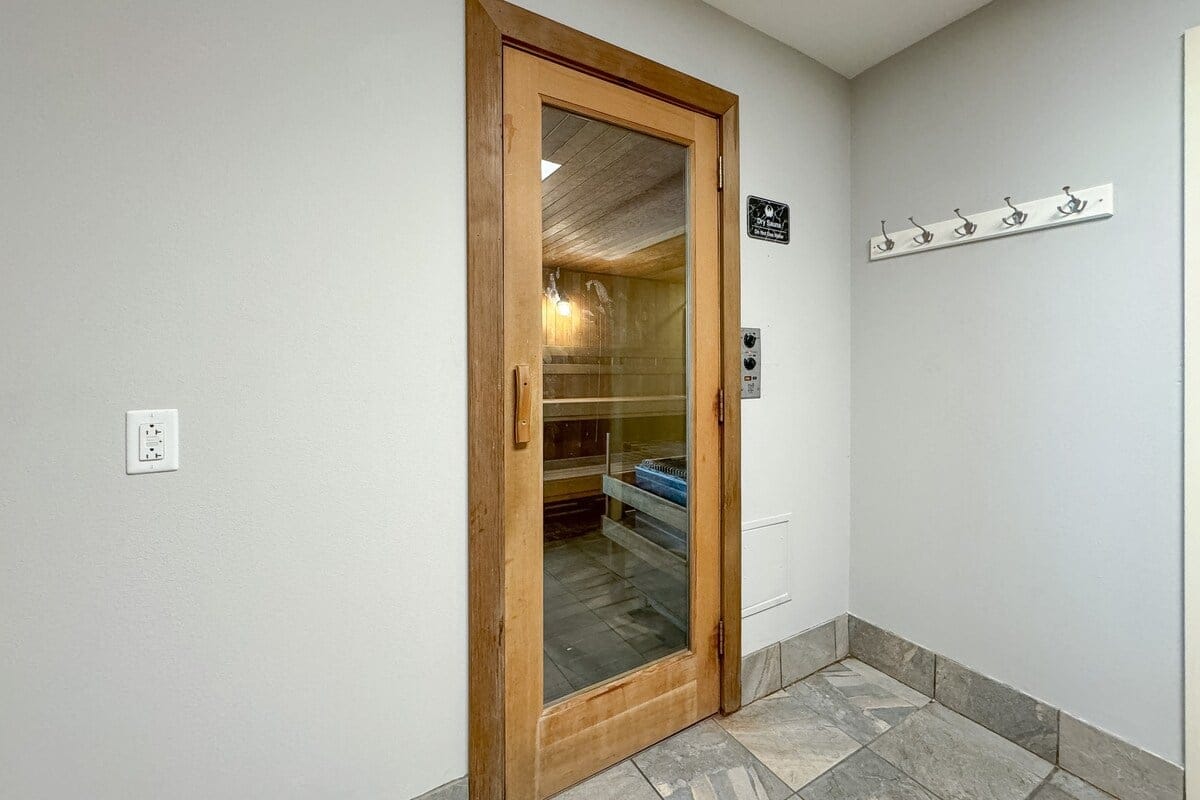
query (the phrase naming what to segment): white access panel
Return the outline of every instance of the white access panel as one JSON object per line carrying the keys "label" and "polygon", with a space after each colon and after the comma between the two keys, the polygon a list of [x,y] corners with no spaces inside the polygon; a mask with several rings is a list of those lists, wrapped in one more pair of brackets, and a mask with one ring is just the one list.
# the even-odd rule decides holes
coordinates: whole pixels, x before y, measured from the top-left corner
{"label": "white access panel", "polygon": [[742,617],[747,618],[790,601],[789,584],[789,542],[790,514],[743,523],[742,602]]}

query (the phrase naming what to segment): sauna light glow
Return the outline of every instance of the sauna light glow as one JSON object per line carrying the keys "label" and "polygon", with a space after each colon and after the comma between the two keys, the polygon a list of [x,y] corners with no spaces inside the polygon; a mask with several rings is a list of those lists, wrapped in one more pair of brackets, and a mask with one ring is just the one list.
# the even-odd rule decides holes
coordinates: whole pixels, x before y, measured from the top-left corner
{"label": "sauna light glow", "polygon": [[557,282],[560,275],[560,271],[557,267],[553,272],[549,274],[548,284],[545,293],[547,298],[554,303],[558,314],[562,316],[571,316],[571,306],[566,294],[562,292],[558,289]]}
{"label": "sauna light glow", "polygon": [[554,163],[546,160],[541,160],[541,179],[544,180],[560,168],[561,164]]}

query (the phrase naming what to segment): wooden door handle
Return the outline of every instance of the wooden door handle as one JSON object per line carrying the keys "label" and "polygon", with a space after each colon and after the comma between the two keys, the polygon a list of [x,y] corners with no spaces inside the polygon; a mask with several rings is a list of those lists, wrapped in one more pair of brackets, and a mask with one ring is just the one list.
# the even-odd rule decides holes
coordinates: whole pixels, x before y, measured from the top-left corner
{"label": "wooden door handle", "polygon": [[515,379],[515,411],[514,440],[516,444],[525,444],[531,441],[531,412],[532,404],[529,368],[528,364],[517,364],[514,371]]}

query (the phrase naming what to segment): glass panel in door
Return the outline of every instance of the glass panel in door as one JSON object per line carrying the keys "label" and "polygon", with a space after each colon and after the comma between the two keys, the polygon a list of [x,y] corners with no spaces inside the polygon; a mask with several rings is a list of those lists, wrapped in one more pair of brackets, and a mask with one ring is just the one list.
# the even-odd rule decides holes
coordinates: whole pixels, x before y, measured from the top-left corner
{"label": "glass panel in door", "polygon": [[542,107],[542,290],[544,451],[543,455],[544,701],[548,704],[689,647],[689,333],[688,150],[684,146],[554,107]]}

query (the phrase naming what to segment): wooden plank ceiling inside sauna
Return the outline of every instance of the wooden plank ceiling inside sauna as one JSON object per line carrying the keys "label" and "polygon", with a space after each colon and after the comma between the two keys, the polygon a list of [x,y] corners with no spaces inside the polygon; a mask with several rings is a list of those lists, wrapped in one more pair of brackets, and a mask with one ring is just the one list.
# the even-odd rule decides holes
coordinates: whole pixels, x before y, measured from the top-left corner
{"label": "wooden plank ceiling inside sauna", "polygon": [[687,151],[684,147],[643,134],[546,106],[543,110],[543,159],[561,166],[543,181],[543,267],[680,282],[684,279],[687,207],[684,174]]}

